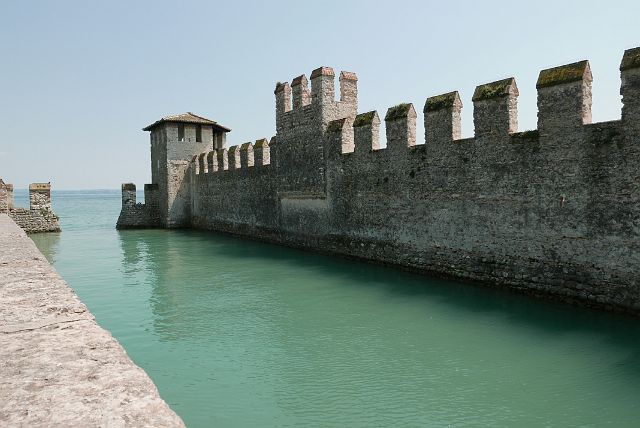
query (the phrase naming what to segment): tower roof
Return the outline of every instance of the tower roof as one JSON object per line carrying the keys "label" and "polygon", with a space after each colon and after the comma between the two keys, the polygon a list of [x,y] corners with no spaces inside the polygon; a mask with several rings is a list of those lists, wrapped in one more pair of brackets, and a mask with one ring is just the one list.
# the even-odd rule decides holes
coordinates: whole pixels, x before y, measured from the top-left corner
{"label": "tower roof", "polygon": [[163,123],[185,123],[207,125],[211,125],[215,129],[220,131],[227,132],[231,131],[231,129],[221,125],[214,121],[194,114],[190,112],[187,112],[182,114],[166,116],[151,124],[144,128],[143,127],[143,131],[150,131],[157,126]]}

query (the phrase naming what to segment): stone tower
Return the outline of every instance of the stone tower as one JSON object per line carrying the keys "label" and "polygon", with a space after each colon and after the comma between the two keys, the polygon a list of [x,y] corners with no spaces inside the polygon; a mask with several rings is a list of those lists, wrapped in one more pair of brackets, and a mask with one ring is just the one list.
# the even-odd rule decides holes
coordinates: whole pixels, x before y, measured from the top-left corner
{"label": "stone tower", "polygon": [[326,162],[324,136],[328,123],[334,120],[344,118],[353,119],[357,113],[357,77],[355,73],[342,71],[339,77],[339,100],[335,94],[335,73],[331,67],[319,67],[311,73],[311,90],[309,90],[309,82],[304,74],[293,79],[292,83],[278,83],[274,91],[276,104],[276,132],[274,151],[280,179],[280,192],[285,201],[290,195],[296,199],[311,197],[324,197],[326,190]]}
{"label": "stone tower", "polygon": [[[226,140],[226,133],[231,130],[211,120],[188,112],[183,114],[165,117],[142,129],[150,133],[152,185],[157,186],[157,200],[160,225],[168,228],[190,226],[190,192],[188,168],[191,160],[194,155],[202,152],[224,147]],[[145,195],[145,199],[152,195]]]}

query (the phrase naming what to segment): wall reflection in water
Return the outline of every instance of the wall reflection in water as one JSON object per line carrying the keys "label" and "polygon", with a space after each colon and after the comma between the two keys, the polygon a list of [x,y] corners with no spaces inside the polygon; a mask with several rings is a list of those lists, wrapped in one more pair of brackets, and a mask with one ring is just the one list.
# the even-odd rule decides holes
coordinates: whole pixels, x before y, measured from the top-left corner
{"label": "wall reflection in water", "polygon": [[[211,239],[211,234],[180,231],[170,232],[158,230],[144,231],[126,231],[118,233],[123,256],[123,269],[127,283],[150,287],[151,291],[149,302],[153,315],[154,331],[166,340],[210,340],[211,335],[225,335],[224,326],[215,320],[215,311],[224,310],[226,322],[255,324],[248,331],[254,331],[257,325],[266,328],[270,325],[257,321],[264,310],[273,310],[276,302],[268,302],[270,289],[259,286],[249,278],[252,274],[248,261],[233,255],[239,242],[228,238]],[[259,336],[263,338],[266,331],[262,330]]]}
{"label": "wall reflection in water", "polygon": [[48,233],[29,234],[30,239],[31,238],[42,253],[47,259],[50,263],[54,264],[57,260],[56,256],[59,250],[60,240],[60,232],[52,232]]}
{"label": "wall reflection in water", "polygon": [[[321,425],[346,420],[366,425],[390,425],[399,420],[414,424],[474,421],[516,423],[523,414],[526,420],[547,420],[550,406],[558,419],[564,412],[563,406],[553,408],[554,396],[562,396],[568,406],[581,409],[571,421],[609,420],[615,412],[592,412],[596,402],[619,388],[627,393],[618,396],[616,407],[630,417],[635,414],[628,391],[640,392],[640,328],[635,319],[568,307],[480,287],[426,278],[380,267],[202,232],[186,231],[127,231],[119,233],[124,276],[127,287],[148,287],[153,333],[171,348],[166,365],[187,383],[172,382],[171,397],[189,397],[193,420],[202,422],[206,415],[193,407],[207,407],[241,424],[267,420],[266,426],[281,423]],[[393,412],[380,412],[381,406]],[[532,396],[537,404],[530,408]]]}

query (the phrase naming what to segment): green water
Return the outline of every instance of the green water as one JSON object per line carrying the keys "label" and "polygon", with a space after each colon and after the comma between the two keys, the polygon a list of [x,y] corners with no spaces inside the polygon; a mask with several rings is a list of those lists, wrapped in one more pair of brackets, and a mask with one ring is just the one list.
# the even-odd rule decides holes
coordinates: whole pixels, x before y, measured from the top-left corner
{"label": "green water", "polygon": [[55,192],[54,205],[62,221],[64,233],[32,236],[36,243],[93,312],[99,323],[121,342],[133,360],[147,371],[158,387],[162,396],[190,427],[288,427],[457,426],[639,426],[640,417],[640,320],[551,304],[478,287],[424,278],[369,265],[209,233],[152,230],[118,232],[113,229],[120,205],[119,192]]}

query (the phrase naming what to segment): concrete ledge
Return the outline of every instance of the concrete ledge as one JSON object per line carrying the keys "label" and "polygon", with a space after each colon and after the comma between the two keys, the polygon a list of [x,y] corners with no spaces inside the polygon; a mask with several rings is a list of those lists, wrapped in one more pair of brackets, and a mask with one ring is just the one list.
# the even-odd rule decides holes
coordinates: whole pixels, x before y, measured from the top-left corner
{"label": "concrete ledge", "polygon": [[155,386],[145,372],[131,361],[117,341],[96,323],[93,316],[20,228],[5,213],[0,216],[0,426],[123,426],[184,427],[182,421],[160,397]]}

